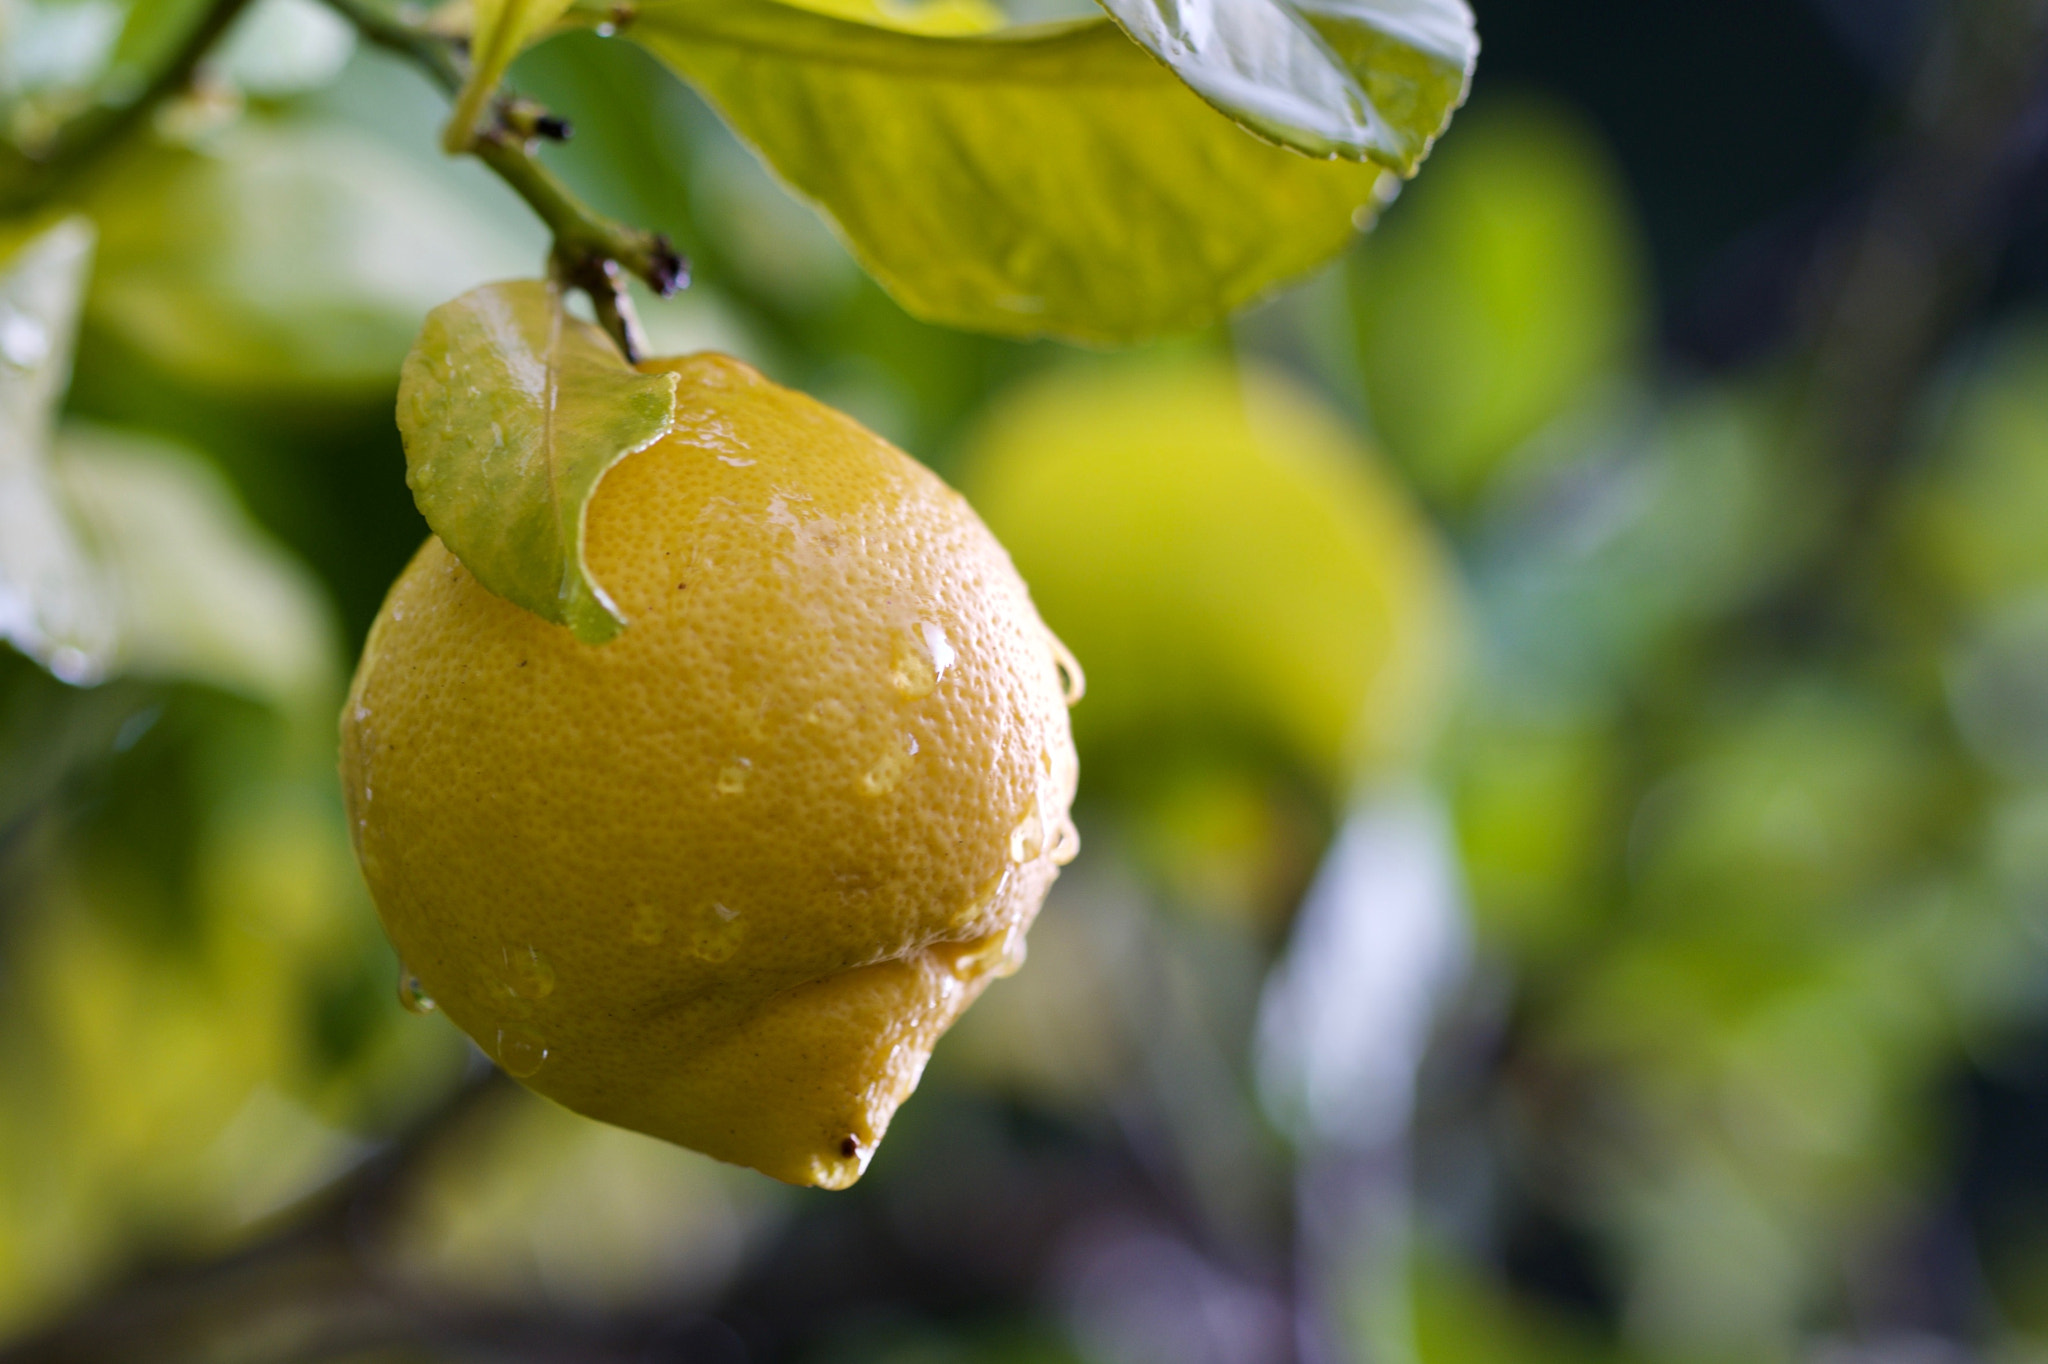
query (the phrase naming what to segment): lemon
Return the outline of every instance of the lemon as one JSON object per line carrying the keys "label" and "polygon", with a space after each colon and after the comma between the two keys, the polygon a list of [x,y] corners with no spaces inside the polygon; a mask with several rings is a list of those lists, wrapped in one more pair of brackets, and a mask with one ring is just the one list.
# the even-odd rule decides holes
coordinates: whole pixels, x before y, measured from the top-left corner
{"label": "lemon", "polygon": [[1452,556],[1399,480],[1339,415],[1293,381],[1269,369],[1206,359],[1171,359],[1050,373],[1027,382],[997,403],[970,451],[967,492],[1031,581],[1048,620],[1089,661],[1090,703],[1078,717],[1082,748],[1121,776],[1136,763],[1170,786],[1182,781],[1184,755],[1233,743],[1283,756],[1336,792],[1425,762],[1456,674],[1459,606]]}
{"label": "lemon", "polygon": [[629,628],[597,647],[486,591],[437,539],[430,539],[395,584],[370,634],[343,716],[343,778],[359,859],[387,930],[422,991],[513,1075],[571,1109],[797,1183],[841,1188],[858,1178],[938,1037],[990,981],[1022,963],[1024,933],[1076,840],[1067,816],[1078,774],[1066,706],[1079,674],[1040,620],[1006,553],[955,491],[853,420],[718,354],[647,363],[681,376],[672,434],[611,470],[587,507],[587,564]]}

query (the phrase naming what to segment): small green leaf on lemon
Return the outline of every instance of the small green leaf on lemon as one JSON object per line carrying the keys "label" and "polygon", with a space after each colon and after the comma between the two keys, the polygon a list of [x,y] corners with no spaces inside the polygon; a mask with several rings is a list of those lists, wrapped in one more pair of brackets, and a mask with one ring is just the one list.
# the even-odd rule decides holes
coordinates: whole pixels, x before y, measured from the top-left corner
{"label": "small green leaf on lemon", "polygon": [[1460,0],[1101,0],[1132,37],[1164,62],[1204,99],[1249,130],[1311,156],[1373,161],[1411,176],[1466,95],[1479,48],[1471,10]]}
{"label": "small green leaf on lemon", "polygon": [[402,369],[397,414],[415,500],[432,529],[486,588],[595,644],[612,638],[626,623],[584,563],[585,512],[599,481],[619,460],[654,443],[670,430],[676,401],[676,374],[635,372],[601,330],[566,314],[560,289],[541,280],[487,284],[433,310]]}

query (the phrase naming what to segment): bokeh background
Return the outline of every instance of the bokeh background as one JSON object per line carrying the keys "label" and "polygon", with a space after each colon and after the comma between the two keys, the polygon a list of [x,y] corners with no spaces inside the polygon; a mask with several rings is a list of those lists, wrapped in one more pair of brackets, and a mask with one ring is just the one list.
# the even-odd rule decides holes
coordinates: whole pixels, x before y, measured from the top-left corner
{"label": "bokeh background", "polygon": [[[544,236],[486,172],[437,157],[438,96],[305,3],[267,0],[206,81],[75,194],[96,233],[57,465],[89,532],[117,544],[171,519],[209,529],[136,552],[180,565],[149,618],[185,621],[112,681],[72,686],[0,647],[0,1360],[792,1362],[796,1364],[1931,1364],[2048,1361],[2048,103],[2040,0],[1477,0],[1484,51],[1472,100],[1421,175],[1337,264],[1212,333],[1119,354],[962,336],[910,320],[681,86],[635,49],[586,34],[529,53],[513,81],[576,124],[551,161],[601,208],[671,234],[697,264],[688,294],[642,305],[658,350],[726,349],[864,419],[963,488],[1005,540],[1092,682],[1080,709],[1083,845],[1031,936],[1031,961],[949,1035],[859,1187],[803,1192],[568,1115],[501,1081],[443,1018],[408,1014],[340,824],[332,720],[349,664],[385,587],[422,538],[391,416],[397,366],[425,310],[478,281],[536,273]],[[0,95],[15,133],[61,110],[121,26],[115,0],[0,3]]]}

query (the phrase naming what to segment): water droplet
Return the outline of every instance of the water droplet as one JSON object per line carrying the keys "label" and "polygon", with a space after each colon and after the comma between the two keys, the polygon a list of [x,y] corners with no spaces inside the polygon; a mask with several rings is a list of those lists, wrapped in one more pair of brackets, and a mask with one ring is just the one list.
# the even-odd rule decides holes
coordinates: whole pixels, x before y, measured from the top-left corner
{"label": "water droplet", "polygon": [[878,797],[894,789],[902,780],[919,748],[916,738],[907,733],[902,736],[902,748],[886,753],[860,777],[859,787],[864,794]]}
{"label": "water droplet", "polygon": [[850,708],[836,698],[825,698],[815,703],[806,715],[806,723],[829,732],[839,732],[851,725],[854,717]]}
{"label": "water droplet", "polygon": [[720,462],[734,468],[752,467],[757,461],[750,459],[739,458],[723,454],[717,456]]}
{"label": "water droplet", "polygon": [[953,945],[946,959],[947,969],[961,981],[971,981],[986,976],[1001,978],[1015,974],[1024,964],[1026,957],[1025,935],[1020,928],[1013,926],[968,943]]}
{"label": "water droplet", "polygon": [[746,929],[738,910],[716,901],[706,903],[692,916],[688,944],[691,953],[701,960],[712,963],[724,962],[735,955],[744,940]]}
{"label": "water droplet", "polygon": [[540,1037],[524,1029],[498,1029],[496,1036],[495,1056],[501,1068],[511,1077],[523,1079],[536,1074],[549,1057],[549,1049]]}
{"label": "water droplet", "polygon": [[435,1000],[426,992],[417,976],[408,969],[401,967],[397,988],[397,997],[402,1007],[414,1014],[425,1014],[435,1012],[438,1006]]}
{"label": "water droplet", "polygon": [[1048,630],[1046,635],[1059,676],[1065,702],[1070,708],[1084,698],[1086,688],[1085,676],[1077,659],[1059,638]]}
{"label": "water droplet", "polygon": [[665,918],[656,906],[643,904],[635,907],[629,934],[632,940],[643,945],[657,945],[663,940],[666,930]]}
{"label": "water droplet", "polygon": [[715,789],[718,794],[726,796],[741,794],[745,789],[751,768],[751,761],[743,756],[735,759],[721,770],[715,784]]}
{"label": "water droplet", "polygon": [[949,928],[955,931],[963,930],[979,920],[997,905],[1009,885],[1014,869],[1006,864],[999,873],[982,883],[950,921]]}
{"label": "water droplet", "polygon": [[552,966],[537,948],[530,944],[521,947],[501,946],[502,977],[500,982],[504,992],[521,1001],[536,1002],[549,996],[555,989],[555,974]]}
{"label": "water droplet", "polygon": [[1035,796],[1022,817],[1011,832],[1009,842],[1009,855],[1012,863],[1023,864],[1037,858],[1044,849],[1044,830]]}
{"label": "water droplet", "polygon": [[1070,817],[1063,820],[1048,855],[1055,866],[1066,866],[1077,857],[1081,848],[1079,831]]}
{"label": "water droplet", "polygon": [[898,634],[893,643],[890,683],[904,700],[916,700],[930,695],[937,685],[937,673],[934,662],[922,641],[907,635]]}
{"label": "water droplet", "polygon": [[929,622],[920,622],[917,627],[918,634],[931,661],[936,679],[941,680],[957,660],[957,653],[941,627]]}

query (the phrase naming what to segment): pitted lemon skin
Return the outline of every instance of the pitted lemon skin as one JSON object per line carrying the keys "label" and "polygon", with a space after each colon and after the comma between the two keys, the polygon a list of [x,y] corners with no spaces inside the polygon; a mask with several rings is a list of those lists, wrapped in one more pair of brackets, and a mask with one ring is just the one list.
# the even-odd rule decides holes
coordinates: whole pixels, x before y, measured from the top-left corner
{"label": "pitted lemon skin", "polygon": [[343,717],[342,774],[358,856],[388,932],[409,968],[447,1015],[528,1086],[581,1113],[693,1147],[794,1183],[841,1187],[857,1179],[940,1034],[992,979],[1021,963],[1023,935],[1074,843],[1068,813],[1077,777],[1060,655],[1004,551],[960,497],[924,468],[848,418],[723,356],[649,362],[681,375],[675,431],[608,473],[588,506],[587,564],[629,624],[614,641],[595,647],[486,591],[437,540],[429,540],[395,584],[370,634]]}

